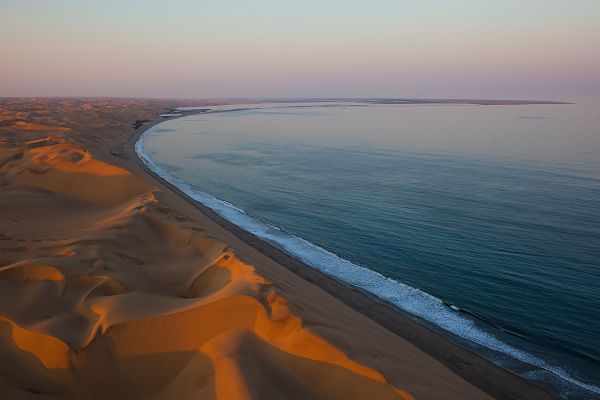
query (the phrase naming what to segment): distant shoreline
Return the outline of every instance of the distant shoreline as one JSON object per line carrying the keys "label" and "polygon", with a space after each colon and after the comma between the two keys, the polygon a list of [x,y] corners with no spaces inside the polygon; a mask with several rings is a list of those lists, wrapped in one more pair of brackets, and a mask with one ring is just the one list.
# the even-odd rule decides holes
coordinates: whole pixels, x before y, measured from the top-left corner
{"label": "distant shoreline", "polygon": [[[338,98],[334,97],[314,98],[214,98],[214,104],[226,104],[231,101],[231,104],[256,103],[307,102],[337,102],[341,101],[360,102],[379,104],[459,104],[482,105],[513,105],[576,104],[572,102],[553,100],[518,100],[478,99],[442,98],[386,98],[342,97]],[[196,98],[171,98],[167,97],[163,98],[127,97],[97,96],[0,96],[0,99],[44,99],[55,100],[68,99],[91,100],[143,100],[162,101],[167,102],[171,100],[175,101],[179,103],[186,102],[192,103],[196,101],[206,102],[206,99]],[[202,106],[206,108],[211,106]]]}
{"label": "distant shoreline", "polygon": [[[175,186],[165,180],[148,168],[135,151],[135,145],[141,135],[150,128],[164,121],[206,112],[203,110],[181,112],[180,116],[169,117],[159,121],[149,122],[139,127],[123,147],[124,156],[132,160],[141,169],[159,183],[173,192],[220,226],[251,246],[307,281],[325,290],[347,305],[403,338],[438,360],[460,376],[494,397],[498,399],[551,399],[556,398],[536,385],[496,365],[452,340],[448,337],[419,322],[396,307],[377,298],[372,294],[341,282],[307,265],[301,261],[228,221],[211,209],[192,199]],[[568,104],[555,102],[521,102],[507,101],[503,102],[489,101],[485,103],[474,103],[469,100],[464,100],[460,103],[449,100],[445,102],[425,100],[411,103],[376,103],[380,104],[465,104],[488,105],[537,104]],[[201,106],[205,109],[211,106]]]}

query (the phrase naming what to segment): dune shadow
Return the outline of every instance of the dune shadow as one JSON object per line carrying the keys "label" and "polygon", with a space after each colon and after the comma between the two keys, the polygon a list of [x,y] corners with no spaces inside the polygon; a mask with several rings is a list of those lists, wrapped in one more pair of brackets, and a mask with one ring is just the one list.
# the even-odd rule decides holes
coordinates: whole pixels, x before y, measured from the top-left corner
{"label": "dune shadow", "polygon": [[161,352],[121,358],[115,357],[111,353],[114,349],[105,348],[101,351],[97,348],[85,356],[88,360],[82,365],[74,366],[73,373],[78,384],[84,390],[86,395],[94,399],[134,399],[161,398],[177,399],[200,398],[209,400],[216,399],[216,389],[214,380],[215,372],[212,362],[203,352],[194,350]]}
{"label": "dune shadow", "polygon": [[191,398],[216,399],[216,391],[214,378],[215,372],[211,359],[200,350],[191,350],[160,352],[121,357],[118,349],[112,340],[105,338],[94,341],[87,349],[77,352],[68,349],[65,344],[49,336],[31,333],[18,327],[6,320],[0,320],[0,379],[3,383],[0,387],[0,397],[6,386],[15,397],[20,398],[34,393],[39,396],[56,396],[62,398],[121,399],[140,399],[155,398],[184,399]]}

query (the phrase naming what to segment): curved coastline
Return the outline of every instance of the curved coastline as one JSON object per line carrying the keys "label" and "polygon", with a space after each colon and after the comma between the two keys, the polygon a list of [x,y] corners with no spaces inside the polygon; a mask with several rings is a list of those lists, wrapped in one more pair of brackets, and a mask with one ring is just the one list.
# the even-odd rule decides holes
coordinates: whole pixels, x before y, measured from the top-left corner
{"label": "curved coastline", "polygon": [[[178,193],[185,196],[205,213],[246,242],[277,261],[283,256],[264,249],[270,247],[283,254],[284,261],[294,260],[291,270],[309,281],[325,288],[337,297],[393,331],[389,312],[384,313],[386,323],[382,323],[382,318],[374,318],[374,310],[365,310],[364,304],[353,304],[346,297],[332,290],[333,286],[344,286],[346,291],[358,292],[396,314],[404,313],[412,319],[411,330],[417,326],[421,329],[409,339],[430,354],[448,364],[447,351],[432,351],[425,341],[433,335],[440,336],[437,327],[459,339],[471,342],[502,355],[506,355],[525,364],[537,367],[534,371],[530,369],[519,377],[508,372],[512,376],[542,383],[545,388],[557,392],[567,381],[573,385],[568,390],[572,394],[580,387],[598,394],[598,388],[577,381],[562,370],[549,365],[543,360],[511,346],[477,327],[475,323],[447,305],[439,299],[417,289],[383,276],[377,272],[342,259],[331,253],[301,238],[291,235],[280,229],[252,217],[233,205],[196,190],[186,183],[158,166],[143,150],[144,140],[161,121],[141,127],[128,143],[132,155],[146,171]],[[301,268],[323,275],[337,284],[320,282]],[[479,386],[494,394],[494,382],[479,382]],[[455,371],[469,380],[477,379],[464,370]],[[455,346],[472,353],[471,349],[464,349],[463,345],[450,341]],[[497,359],[494,367],[504,371],[505,365],[500,365]],[[554,378],[547,376],[540,380],[540,374],[553,374]],[[190,113],[168,118],[173,119],[192,114]],[[453,370],[457,370],[457,365],[452,365]],[[289,262],[281,262],[288,267]],[[480,353],[472,357],[481,357]],[[425,336],[424,330],[430,334]],[[199,112],[207,113],[205,109]],[[498,398],[513,398],[502,396]]]}

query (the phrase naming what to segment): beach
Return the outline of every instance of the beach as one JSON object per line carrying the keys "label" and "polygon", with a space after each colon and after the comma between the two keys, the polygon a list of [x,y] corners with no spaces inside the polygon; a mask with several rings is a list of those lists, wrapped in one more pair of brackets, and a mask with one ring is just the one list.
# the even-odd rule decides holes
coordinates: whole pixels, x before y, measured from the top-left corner
{"label": "beach", "polygon": [[[81,99],[0,99],[0,235],[0,335],[1,366],[0,389],[1,398],[148,398],[315,399],[319,398],[462,399],[550,399],[551,394],[504,370],[372,296],[329,277],[236,226],[190,198],[149,170],[135,152],[135,143],[143,132],[162,120],[159,114],[178,106],[191,105],[189,100]],[[199,106],[216,103],[205,100],[192,103]]]}

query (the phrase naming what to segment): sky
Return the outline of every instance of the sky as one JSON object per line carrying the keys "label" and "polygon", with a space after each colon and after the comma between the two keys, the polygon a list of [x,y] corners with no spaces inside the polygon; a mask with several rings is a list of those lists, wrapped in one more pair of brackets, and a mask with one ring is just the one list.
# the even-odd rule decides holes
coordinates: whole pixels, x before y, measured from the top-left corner
{"label": "sky", "polygon": [[270,0],[236,1],[232,0],[158,1],[0,0],[0,96],[108,96],[131,97],[387,97],[543,99],[567,99],[600,96],[600,0],[366,0],[362,1],[344,0]]}

